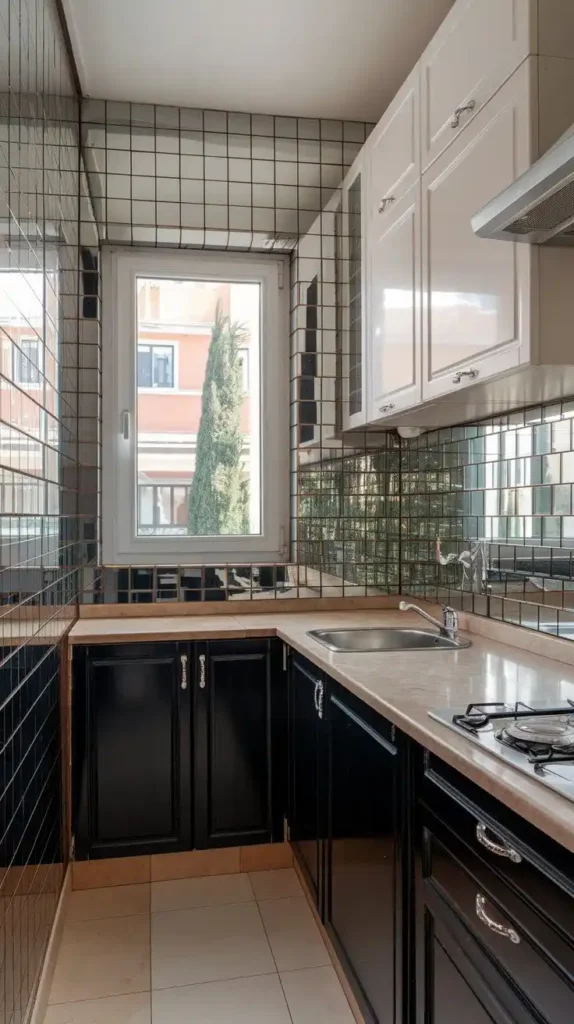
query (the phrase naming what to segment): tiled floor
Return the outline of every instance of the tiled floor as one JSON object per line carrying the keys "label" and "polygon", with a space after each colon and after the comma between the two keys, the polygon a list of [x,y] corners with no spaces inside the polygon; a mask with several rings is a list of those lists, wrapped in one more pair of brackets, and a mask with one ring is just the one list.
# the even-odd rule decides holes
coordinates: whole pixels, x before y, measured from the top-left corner
{"label": "tiled floor", "polygon": [[353,1024],[354,1019],[293,868],[137,884],[73,892],[55,972],[45,1024],[303,1024]]}

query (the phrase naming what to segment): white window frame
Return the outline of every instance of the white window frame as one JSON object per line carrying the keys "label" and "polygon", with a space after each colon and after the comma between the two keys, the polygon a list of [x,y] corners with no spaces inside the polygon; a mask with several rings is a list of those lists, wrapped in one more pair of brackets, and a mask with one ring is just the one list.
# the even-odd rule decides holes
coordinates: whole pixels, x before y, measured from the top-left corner
{"label": "white window frame", "polygon": [[[107,247],[103,255],[103,369],[102,536],[104,564],[123,565],[180,565],[286,561],[288,557],[287,540],[289,533],[289,349],[288,268],[287,257],[158,249],[148,250]],[[255,282],[261,285],[261,489],[261,534],[241,537],[137,537],[136,418],[137,347],[136,278],[142,276],[217,281]]]}

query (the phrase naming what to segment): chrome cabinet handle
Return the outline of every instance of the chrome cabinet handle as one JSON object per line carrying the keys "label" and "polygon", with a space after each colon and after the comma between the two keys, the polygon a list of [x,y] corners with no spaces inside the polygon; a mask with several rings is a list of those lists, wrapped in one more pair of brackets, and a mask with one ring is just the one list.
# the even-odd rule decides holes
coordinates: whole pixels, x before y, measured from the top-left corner
{"label": "chrome cabinet handle", "polygon": [[459,384],[464,377],[468,377],[469,379],[473,380],[479,375],[479,371],[475,368],[467,370],[459,371],[453,375],[452,382],[455,384]]}
{"label": "chrome cabinet handle", "polygon": [[378,410],[382,413],[388,412],[389,411],[395,408],[395,404],[393,403],[389,403],[383,406]]}
{"label": "chrome cabinet handle", "polygon": [[381,213],[385,212],[388,206],[392,205],[396,201],[396,197],[392,196],[381,198],[379,205],[378,212]]}
{"label": "chrome cabinet handle", "polygon": [[451,124],[451,128],[455,129],[459,127],[462,114],[474,110],[476,103],[474,100],[470,100],[467,104],[459,107],[455,110]]}
{"label": "chrome cabinet handle", "polygon": [[181,663],[181,689],[183,690],[187,689],[188,684],[187,673],[187,667],[188,657],[186,654],[182,654],[180,659]]}
{"label": "chrome cabinet handle", "polygon": [[502,937],[508,938],[513,944],[519,944],[521,940],[519,935],[514,928],[502,924],[493,920],[486,912],[486,898],[477,892],[475,906],[476,914],[480,921],[496,934]]}
{"label": "chrome cabinet handle", "polygon": [[324,688],[324,684],[321,682],[319,682],[318,699],[318,706],[317,708],[318,712],[318,716],[321,720],[323,717],[323,706]]}
{"label": "chrome cabinet handle", "polygon": [[200,670],[200,675],[199,686],[202,690],[206,685],[206,677],[205,670],[206,660],[206,656],[203,654],[199,656]]}
{"label": "chrome cabinet handle", "polygon": [[487,827],[484,823],[478,822],[476,826],[476,837],[479,843],[491,852],[501,857],[505,857],[518,864],[522,862],[522,857],[520,853],[515,850],[503,841],[499,843],[493,841],[487,834]]}
{"label": "chrome cabinet handle", "polygon": [[321,684],[319,680],[316,679],[314,689],[314,706],[316,711],[319,712],[318,694]]}

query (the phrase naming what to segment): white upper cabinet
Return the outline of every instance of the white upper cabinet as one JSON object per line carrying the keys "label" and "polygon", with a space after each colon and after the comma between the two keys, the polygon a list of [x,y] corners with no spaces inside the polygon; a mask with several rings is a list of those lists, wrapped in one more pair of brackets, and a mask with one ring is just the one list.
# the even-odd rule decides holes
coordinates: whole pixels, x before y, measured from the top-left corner
{"label": "white upper cabinet", "polygon": [[420,69],[417,65],[369,137],[367,147],[369,204],[367,210],[367,220],[375,219],[395,202],[417,181],[420,174]]}
{"label": "white upper cabinet", "polygon": [[527,0],[457,0],[421,58],[422,98],[422,168],[427,168],[471,121],[528,54],[536,51],[535,37],[537,4]]}
{"label": "white upper cabinet", "polygon": [[369,371],[370,387],[369,422],[375,422],[421,401],[421,374],[420,255],[421,233],[421,182],[417,180],[410,190],[370,226],[367,285],[369,300]]}
{"label": "white upper cabinet", "polygon": [[367,378],[366,353],[367,310],[364,285],[366,257],[365,204],[366,185],[365,185],[364,148],[355,161],[343,182],[341,200],[340,234],[337,240],[338,257],[337,261],[340,292],[342,365],[342,429],[347,430],[364,425],[367,420],[367,405],[366,382]]}
{"label": "white upper cabinet", "polygon": [[531,165],[533,149],[533,62],[527,60],[443,155],[422,176],[423,256],[423,401],[456,392],[467,384],[500,374],[529,360],[531,248],[479,238],[471,231],[472,214]]}

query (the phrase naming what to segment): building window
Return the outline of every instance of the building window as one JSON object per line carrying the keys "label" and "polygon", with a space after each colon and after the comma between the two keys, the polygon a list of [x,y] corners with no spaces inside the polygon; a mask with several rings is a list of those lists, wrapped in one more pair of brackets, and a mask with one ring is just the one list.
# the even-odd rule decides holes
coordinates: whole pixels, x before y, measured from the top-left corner
{"label": "building window", "polygon": [[[113,564],[189,564],[213,561],[278,561],[287,558],[288,512],[288,328],[287,291],[282,285],[286,257],[115,250],[107,256],[104,272],[109,328],[104,333],[103,373],[104,393],[103,503],[104,560]],[[161,392],[151,401],[150,388]]]}
{"label": "building window", "polygon": [[239,348],[239,356],[241,369],[243,392],[247,395],[250,391],[249,354],[249,348],[245,347]]}
{"label": "building window", "polygon": [[170,345],[138,344],[137,357],[137,378],[138,388],[174,388],[174,347]]}
{"label": "building window", "polygon": [[40,360],[41,356],[41,347],[39,339],[20,338],[13,346],[13,381],[21,386],[39,385],[41,380]]}

